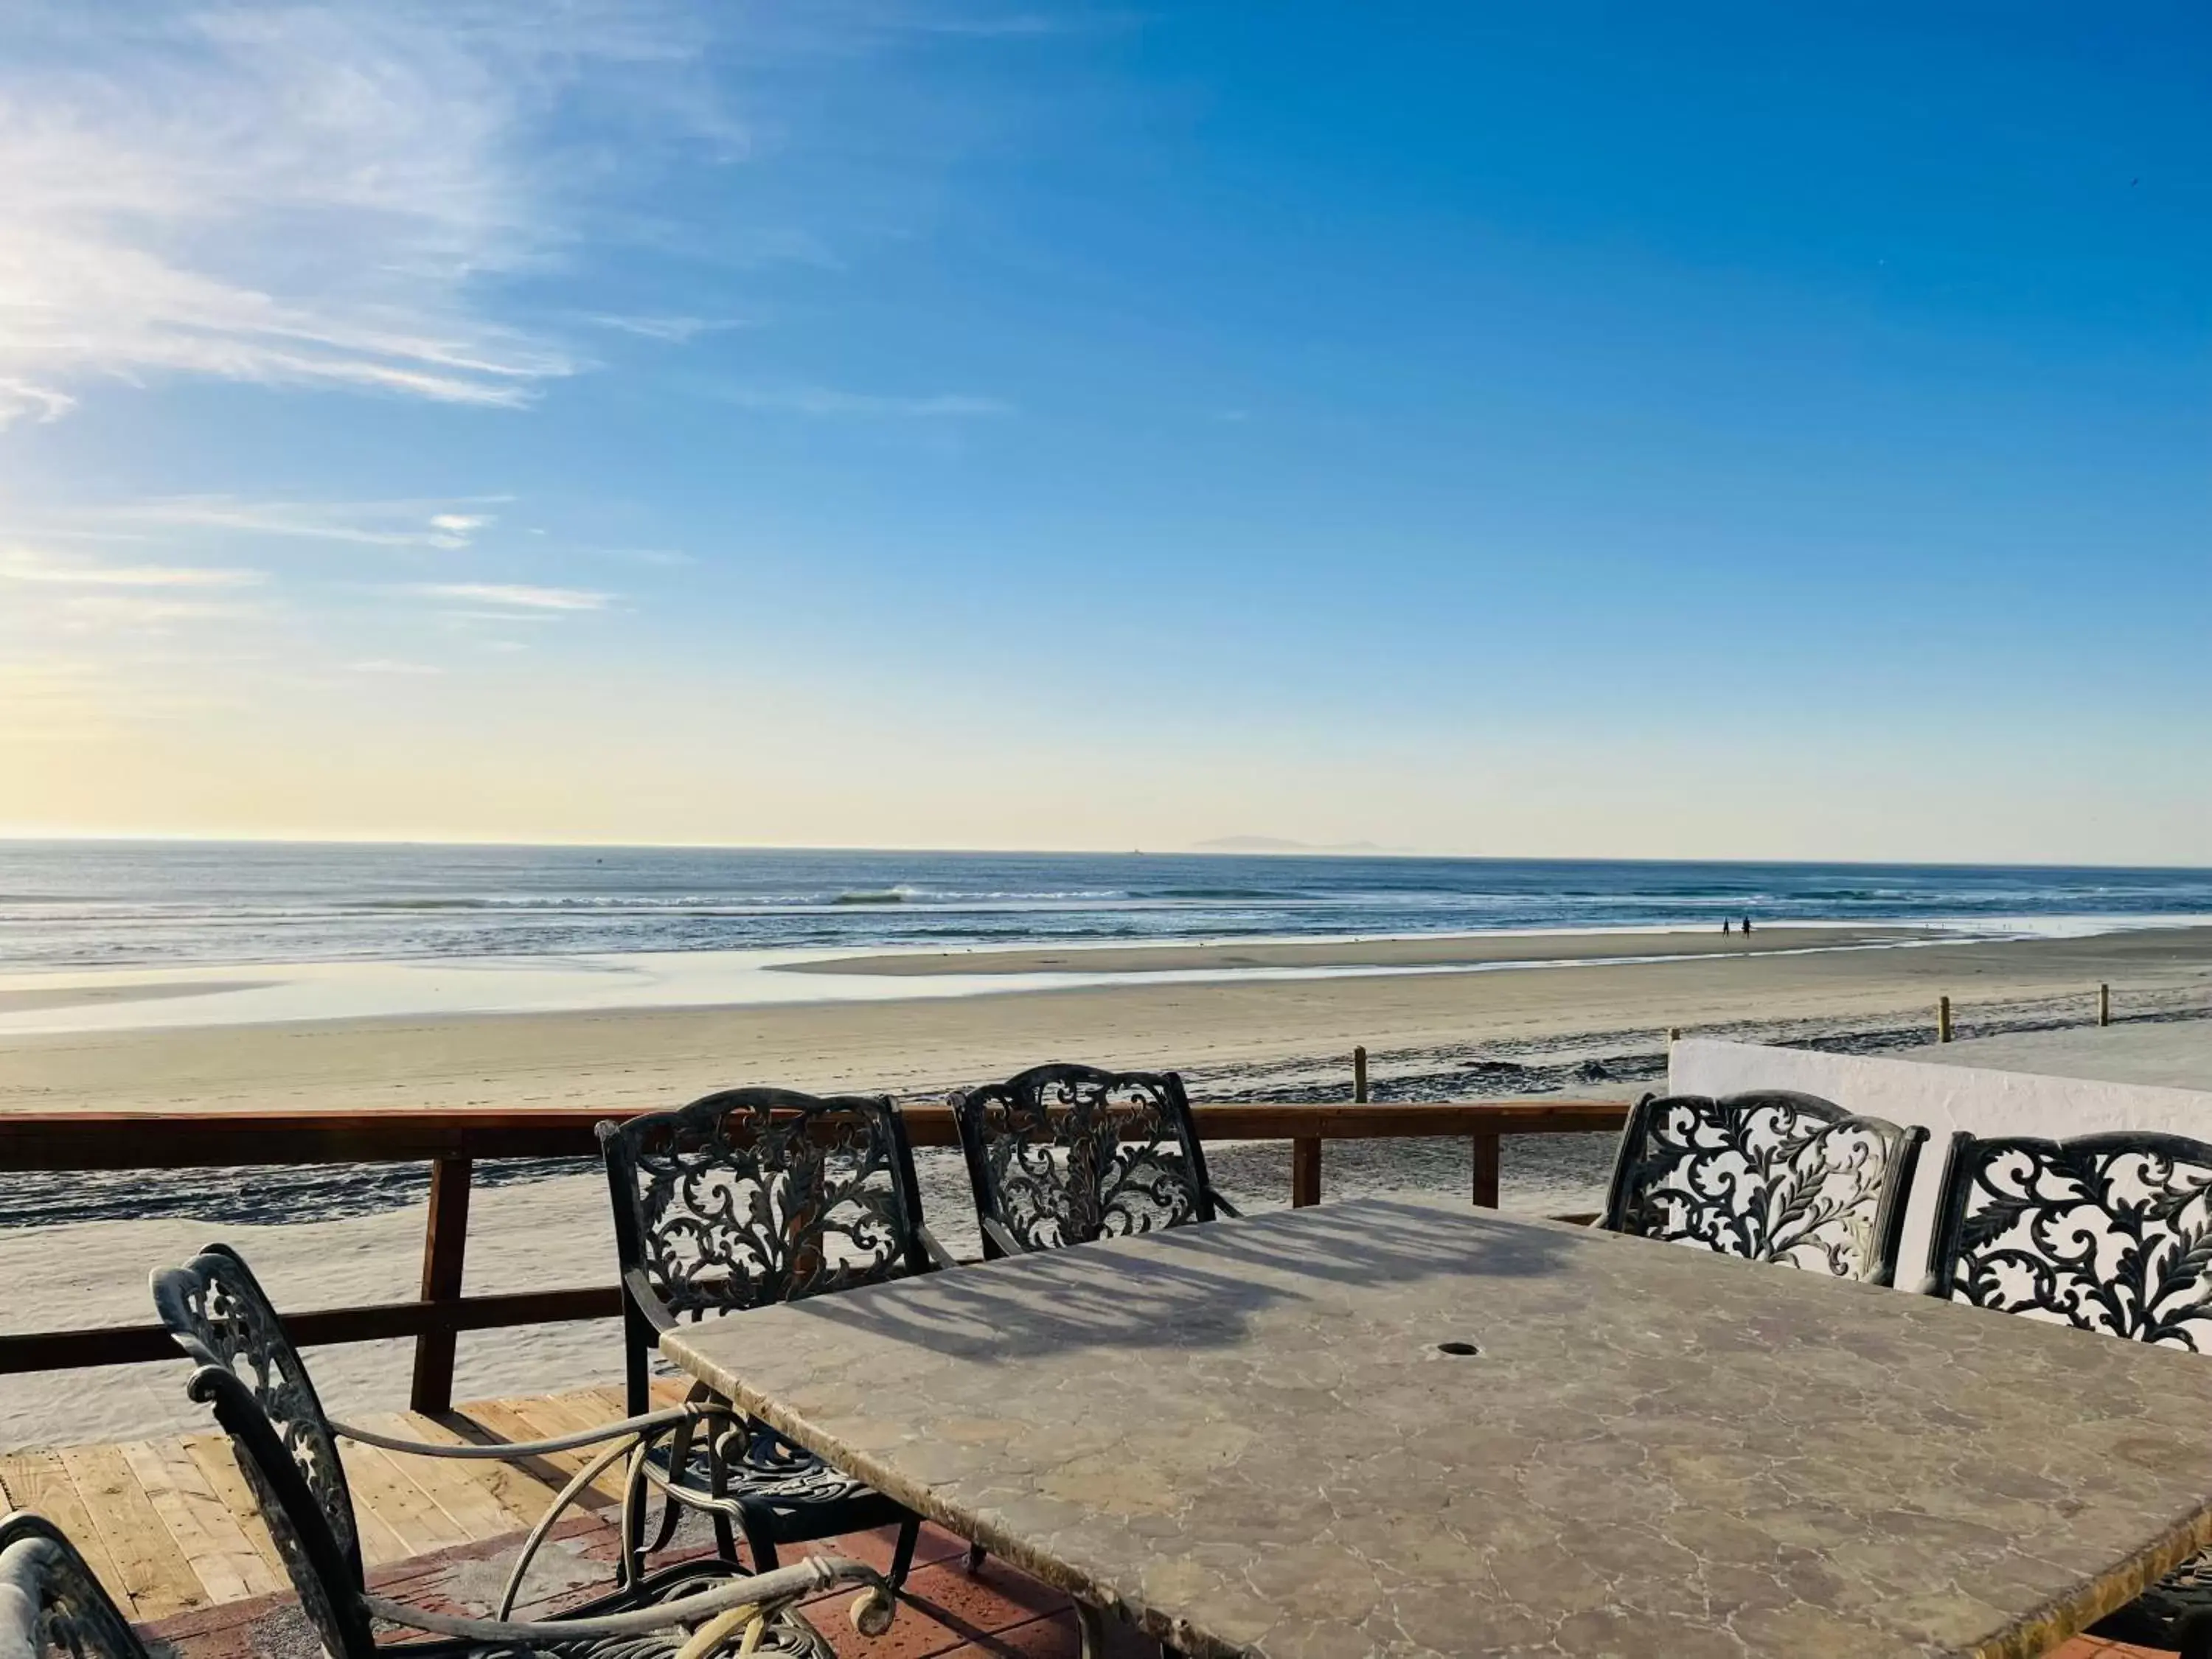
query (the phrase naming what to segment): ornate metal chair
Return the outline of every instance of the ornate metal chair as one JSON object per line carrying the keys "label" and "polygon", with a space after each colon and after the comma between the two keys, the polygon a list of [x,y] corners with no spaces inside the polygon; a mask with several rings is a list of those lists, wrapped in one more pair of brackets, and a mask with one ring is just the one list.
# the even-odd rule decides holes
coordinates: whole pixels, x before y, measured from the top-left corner
{"label": "ornate metal chair", "polygon": [[1182,1080],[1177,1073],[1113,1073],[1082,1065],[1056,1064],[1031,1068],[1008,1080],[953,1096],[952,1104],[964,1152],[987,1260],[1240,1214],[1208,1182],[1202,1149]]}
{"label": "ornate metal chair", "polygon": [[60,1530],[35,1513],[18,1511],[0,1516],[0,1659],[148,1659],[148,1650],[77,1550]]}
{"label": "ornate metal chair", "polygon": [[1927,1130],[1853,1115],[1814,1097],[1784,1091],[1758,1091],[1724,1097],[1645,1096],[1632,1111],[1620,1143],[1601,1226],[1617,1232],[1703,1247],[1716,1253],[1792,1265],[1841,1278],[1893,1284],[1906,1199]]}
{"label": "ornate metal chair", "polygon": [[[907,1276],[954,1264],[922,1224],[919,1191],[903,1122],[887,1097],[813,1096],[758,1087],[720,1092],[671,1111],[597,1126],[611,1186],[623,1296],[628,1400],[634,1413],[648,1402],[647,1361],[661,1334],[678,1323]],[[779,1545],[809,1541],[895,1522],[900,1527],[889,1581],[902,1585],[918,1536],[919,1516],[757,1424],[732,1416],[704,1445],[679,1432],[652,1455],[663,1471],[678,1471],[687,1502],[714,1508],[727,1548],[727,1516],[738,1523],[757,1570],[773,1570]],[[664,1513],[661,1540],[678,1515],[673,1503]]]}
{"label": "ornate metal chair", "polygon": [[[1926,1291],[1947,1299],[2135,1340],[2212,1353],[2212,1143],[2156,1132],[2119,1132],[2068,1139],[1954,1136],[1940,1199]],[[2212,1659],[2212,1553],[2191,1559],[2134,1602],[2092,1627],[2096,1634],[2133,1644],[2175,1649],[2194,1659]]]}
{"label": "ornate metal chair", "polygon": [[[517,1659],[539,1653],[566,1659],[702,1659],[732,1649],[793,1659],[830,1659],[831,1650],[797,1611],[796,1603],[832,1583],[856,1581],[868,1586],[851,1607],[854,1625],[870,1635],[889,1628],[895,1604],[882,1576],[859,1562],[824,1556],[775,1572],[748,1576],[726,1554],[647,1571],[634,1518],[657,1479],[650,1454],[656,1443],[727,1412],[696,1402],[562,1437],[486,1447],[418,1443],[367,1431],[329,1419],[270,1301],[237,1254],[218,1244],[184,1265],[154,1274],[154,1298],[165,1326],[197,1367],[187,1388],[191,1398],[212,1405],[311,1623],[333,1659]],[[574,1476],[526,1540],[492,1619],[453,1616],[392,1601],[367,1591],[354,1510],[337,1442],[342,1437],[416,1455],[515,1460],[605,1443]],[[627,1462],[619,1588],[556,1618],[518,1621],[510,1617],[531,1563],[556,1521],[599,1474]],[[447,1638],[380,1646],[376,1621]]]}

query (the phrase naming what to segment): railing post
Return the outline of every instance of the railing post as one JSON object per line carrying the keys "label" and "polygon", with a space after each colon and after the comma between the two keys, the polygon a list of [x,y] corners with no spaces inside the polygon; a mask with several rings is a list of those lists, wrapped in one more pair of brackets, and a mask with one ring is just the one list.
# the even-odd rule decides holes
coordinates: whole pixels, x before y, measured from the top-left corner
{"label": "railing post", "polygon": [[[434,1161],[422,1277],[422,1299],[428,1303],[459,1299],[464,1278],[472,1161],[465,1157],[441,1157]],[[457,1342],[457,1333],[451,1328],[424,1332],[417,1336],[410,1403],[411,1411],[438,1415],[451,1409]]]}
{"label": "railing post", "polygon": [[1299,1137],[1292,1139],[1291,1203],[1294,1207],[1308,1207],[1320,1201],[1322,1151],[1322,1143],[1318,1137]]}
{"label": "railing post", "polygon": [[1939,996],[1937,1012],[1937,1040],[1939,1043],[1947,1044],[1953,1041],[1953,1028],[1951,999],[1947,995]]}
{"label": "railing post", "polygon": [[1498,1203],[1502,1144],[1502,1137],[1494,1131],[1477,1133],[1471,1138],[1473,1170],[1472,1182],[1472,1201],[1475,1206],[1496,1208]]}
{"label": "railing post", "polygon": [[[1291,1203],[1293,1207],[1308,1207],[1320,1203],[1322,1178],[1322,1143],[1318,1134],[1291,1138]],[[1353,1097],[1355,1103],[1364,1103],[1368,1098],[1366,1054],[1364,1047],[1356,1047],[1353,1052]]]}
{"label": "railing post", "polygon": [[2100,1027],[2108,1027],[2112,1023],[2111,1003],[2111,992],[2109,983],[2100,983],[2098,998],[2098,1024]]}

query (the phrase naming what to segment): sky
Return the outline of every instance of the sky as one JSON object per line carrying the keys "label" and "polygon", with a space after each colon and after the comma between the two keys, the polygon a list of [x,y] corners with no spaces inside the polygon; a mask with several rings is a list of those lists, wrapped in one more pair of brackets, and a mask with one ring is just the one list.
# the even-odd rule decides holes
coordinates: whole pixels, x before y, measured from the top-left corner
{"label": "sky", "polygon": [[1479,854],[2212,863],[2212,15],[2190,4],[1347,4],[389,0],[201,6],[17,3],[0,12],[0,832],[1163,850],[1237,835]]}

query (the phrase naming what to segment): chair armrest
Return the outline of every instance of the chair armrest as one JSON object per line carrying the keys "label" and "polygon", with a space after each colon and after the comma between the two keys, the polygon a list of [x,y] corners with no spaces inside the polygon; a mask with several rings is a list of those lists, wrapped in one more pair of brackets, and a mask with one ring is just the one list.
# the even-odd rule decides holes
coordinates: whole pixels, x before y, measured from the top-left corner
{"label": "chair armrest", "polygon": [[684,1421],[711,1417],[737,1419],[741,1416],[732,1407],[715,1401],[695,1401],[563,1436],[533,1441],[484,1444],[453,1444],[421,1442],[383,1434],[332,1419],[329,1426],[342,1437],[380,1449],[432,1457],[515,1461],[586,1446],[627,1436],[648,1436]]}
{"label": "chair armrest", "polygon": [[672,1312],[653,1286],[641,1268],[631,1267],[622,1273],[622,1285],[626,1297],[658,1334],[665,1334],[677,1328],[677,1322]]}
{"label": "chair armrest", "polygon": [[917,1223],[915,1231],[933,1267],[939,1270],[957,1267],[962,1264],[937,1238],[926,1224]]}
{"label": "chair armrest", "polygon": [[1232,1218],[1243,1218],[1243,1212],[1217,1190],[1208,1187],[1207,1194],[1212,1206],[1218,1214]]}
{"label": "chair armrest", "polygon": [[980,1218],[980,1229],[986,1237],[1006,1256],[1019,1256],[1029,1253],[1000,1223],[992,1218]]}

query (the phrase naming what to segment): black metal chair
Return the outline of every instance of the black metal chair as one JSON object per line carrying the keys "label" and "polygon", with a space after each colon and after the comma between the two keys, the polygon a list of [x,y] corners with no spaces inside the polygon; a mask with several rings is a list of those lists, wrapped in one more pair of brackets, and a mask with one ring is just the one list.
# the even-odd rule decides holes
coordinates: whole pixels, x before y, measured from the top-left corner
{"label": "black metal chair", "polygon": [[1845,1279],[1893,1284],[1909,1188],[1927,1130],[1850,1114],[1826,1100],[1788,1091],[1756,1091],[1717,1099],[1695,1096],[1645,1096],[1631,1112],[1618,1153],[1601,1225],[1611,1231],[1700,1246],[1718,1254],[1787,1264]]}
{"label": "black metal chair", "polygon": [[70,1540],[46,1518],[25,1510],[0,1516],[0,1659],[149,1659],[147,1649]]}
{"label": "black metal chair", "polygon": [[[2118,1132],[2067,1139],[1954,1136],[1941,1193],[1926,1291],[1943,1298],[2137,1341],[2212,1353],[2212,1143],[2155,1132]],[[2194,1557],[2127,1607],[2091,1627],[2100,1637],[2212,1659],[2212,1553]]]}
{"label": "black metal chair", "polygon": [[1181,1077],[1176,1073],[1113,1073],[1082,1065],[1054,1063],[951,1097],[967,1164],[987,1260],[1240,1215],[1208,1182],[1202,1148]]}
{"label": "black metal chair", "polygon": [[[818,1097],[755,1087],[717,1093],[677,1109],[597,1126],[611,1191],[623,1292],[628,1402],[635,1413],[649,1403],[647,1362],[662,1333],[688,1321],[881,1282],[954,1264],[922,1224],[919,1191],[903,1122],[887,1097]],[[653,1454],[664,1473],[673,1471],[691,1504],[713,1507],[726,1548],[729,1518],[742,1529],[756,1570],[774,1570],[779,1547],[893,1523],[900,1527],[889,1580],[895,1591],[904,1581],[918,1537],[919,1516],[757,1423],[739,1418],[702,1445],[678,1435]],[[662,1541],[678,1512],[673,1504],[663,1513]]]}
{"label": "black metal chair", "polygon": [[[729,1413],[708,1404],[688,1404],[593,1430],[536,1442],[457,1446],[416,1443],[367,1431],[329,1419],[272,1305],[239,1255],[220,1244],[153,1278],[154,1299],[165,1326],[196,1368],[187,1388],[191,1398],[212,1406],[313,1626],[333,1659],[516,1659],[534,1653],[565,1659],[703,1659],[734,1648],[790,1659],[830,1659],[831,1649],[797,1611],[797,1602],[836,1583],[866,1584],[851,1608],[854,1625],[871,1635],[889,1628],[895,1604],[882,1576],[857,1561],[823,1556],[774,1573],[747,1575],[726,1553],[647,1571],[634,1519],[657,1482],[649,1454],[659,1442]],[[492,1619],[453,1616],[392,1601],[367,1591],[356,1518],[337,1443],[341,1437],[417,1455],[514,1461],[604,1444],[573,1477],[525,1540]],[[532,1561],[558,1519],[602,1472],[627,1464],[618,1589],[551,1619],[518,1620],[510,1618]],[[379,1644],[374,1620],[447,1639]]]}

